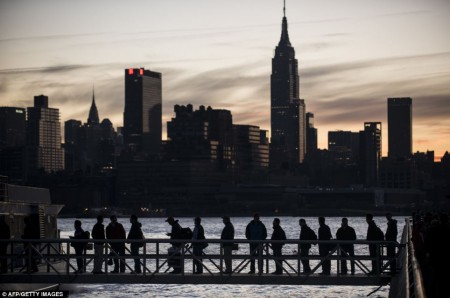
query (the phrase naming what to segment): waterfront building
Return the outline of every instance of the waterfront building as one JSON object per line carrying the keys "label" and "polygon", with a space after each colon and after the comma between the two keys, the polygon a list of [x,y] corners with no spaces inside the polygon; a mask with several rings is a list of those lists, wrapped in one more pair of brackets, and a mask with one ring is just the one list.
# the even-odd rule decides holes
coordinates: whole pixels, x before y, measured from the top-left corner
{"label": "waterfront building", "polygon": [[361,176],[363,184],[367,186],[379,186],[379,172],[380,162],[382,154],[382,126],[381,122],[364,122],[364,130],[359,132],[359,141],[360,145],[359,156],[359,163]]}
{"label": "waterfront building", "polygon": [[270,161],[272,169],[276,170],[282,168],[295,168],[298,164],[303,162],[306,151],[306,133],[305,104],[304,100],[300,99],[300,84],[298,72],[298,62],[295,56],[295,51],[290,42],[288,32],[287,18],[284,13],[282,24],[282,31],[280,40],[275,50],[275,54],[272,60],[271,89],[271,134]]}
{"label": "waterfront building", "polygon": [[162,133],[162,80],[161,73],[155,72],[141,68],[131,68],[125,70],[125,99],[124,122],[124,143],[133,153],[143,152],[152,155],[158,155],[160,152]]}
{"label": "waterfront building", "polygon": [[310,112],[306,113],[306,153],[307,155],[311,155],[315,153],[317,151],[318,147],[318,143],[317,139],[318,137],[317,132],[317,128],[314,127],[314,114]]}
{"label": "waterfront building", "polygon": [[337,131],[328,131],[328,150],[334,153],[337,158],[342,160],[355,161],[358,159],[359,145],[359,132],[343,131],[339,130]]}
{"label": "waterfront building", "polygon": [[64,151],[61,146],[61,133],[59,109],[53,108],[49,108],[48,103],[48,97],[44,95],[34,96],[34,106],[26,108],[28,117],[26,128],[27,164],[29,171],[32,172],[41,169],[47,172],[54,172],[64,170]]}
{"label": "waterfront building", "polygon": [[408,96],[403,98],[388,98],[388,156],[391,158],[411,157],[412,153],[412,99]]}

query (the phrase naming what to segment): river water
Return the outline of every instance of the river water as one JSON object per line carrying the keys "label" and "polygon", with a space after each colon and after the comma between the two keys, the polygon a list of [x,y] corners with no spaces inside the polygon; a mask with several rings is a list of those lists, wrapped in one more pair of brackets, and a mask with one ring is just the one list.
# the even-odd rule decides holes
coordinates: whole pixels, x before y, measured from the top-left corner
{"label": "river water", "polygon": [[[139,295],[149,297],[253,297],[365,297],[378,287],[370,286],[328,286],[246,285],[160,285],[138,284],[114,284],[84,285],[79,284],[75,285],[66,285],[62,288],[70,290],[71,297],[135,297]],[[138,220],[142,223],[142,229],[146,238],[167,238],[166,233],[170,231],[170,226],[165,222],[165,218],[143,218]],[[222,218],[202,218],[206,239],[218,239],[223,228]],[[298,239],[299,235],[298,217],[280,217],[282,226],[288,239]],[[366,239],[367,224],[364,217],[349,217],[349,225],[355,229],[358,239]],[[245,227],[252,218],[240,217],[232,217],[231,220],[235,228],[235,239],[245,239]],[[73,223],[75,219],[58,219],[58,225],[61,232],[61,238],[67,238],[73,235]],[[331,217],[326,219],[334,237],[337,230],[340,226],[341,218]],[[272,225],[273,217],[261,217],[261,221],[266,225],[269,239],[272,233]],[[317,233],[319,225],[316,217],[305,217],[307,224]],[[82,229],[91,231],[96,219],[82,219]],[[182,227],[194,227],[193,218],[178,218]],[[388,297],[389,286],[385,286],[370,297]],[[386,219],[382,217],[373,218],[382,231],[386,231]],[[297,249],[296,245],[284,245],[283,254],[293,254]],[[368,254],[367,245],[355,246],[355,254]],[[119,218],[119,222],[123,224],[127,234],[131,225],[128,218]],[[240,244],[239,254],[248,253],[248,246]],[[219,248],[211,244],[205,251],[206,254]],[[403,225],[399,219],[399,241]],[[317,254],[317,246],[313,246],[310,253]],[[332,261],[332,273],[336,271],[336,262]],[[273,261],[270,261],[270,272],[274,271]],[[133,260],[127,260],[128,265],[133,268]],[[193,266],[186,264],[186,270],[190,271]],[[88,265],[87,272],[93,271],[91,265]],[[109,223],[109,219],[105,219],[105,226]],[[315,263],[311,260],[312,269]],[[242,272],[248,272],[247,268]],[[151,253],[153,248],[149,247]]]}

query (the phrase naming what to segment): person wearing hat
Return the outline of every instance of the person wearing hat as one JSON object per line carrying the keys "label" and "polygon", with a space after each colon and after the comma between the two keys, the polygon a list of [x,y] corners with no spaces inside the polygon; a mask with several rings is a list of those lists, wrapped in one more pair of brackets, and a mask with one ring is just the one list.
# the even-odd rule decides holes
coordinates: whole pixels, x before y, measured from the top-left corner
{"label": "person wearing hat", "polygon": [[[223,253],[225,266],[226,270],[222,272],[226,274],[231,274],[232,272],[232,253],[233,243],[225,243],[221,246],[223,247]],[[233,240],[234,238],[234,227],[230,220],[230,216],[223,216],[222,218],[225,226],[222,231],[221,236],[221,240]]]}
{"label": "person wearing hat", "polygon": [[[247,225],[246,230],[246,238],[249,240],[265,240],[267,237],[267,231],[265,226],[260,220],[259,213],[254,213],[254,219]],[[255,274],[255,258],[258,258],[258,268],[259,274],[262,274],[263,264],[263,259],[258,257],[262,254],[262,244],[254,243],[250,243],[250,253],[252,257],[251,262],[249,274]]]}
{"label": "person wearing hat", "polygon": [[[171,231],[172,232],[165,234],[171,238],[169,239],[181,239],[182,229],[182,228],[178,222],[178,220],[176,220],[172,217],[167,217],[166,221],[170,226],[171,224]],[[171,260],[171,265],[172,263],[173,270],[170,274],[177,274],[181,273],[181,261],[182,260],[174,258],[176,259]],[[180,248],[182,244],[177,242],[171,243],[172,246],[173,247],[169,249],[169,255],[175,255],[179,254],[179,248]]]}

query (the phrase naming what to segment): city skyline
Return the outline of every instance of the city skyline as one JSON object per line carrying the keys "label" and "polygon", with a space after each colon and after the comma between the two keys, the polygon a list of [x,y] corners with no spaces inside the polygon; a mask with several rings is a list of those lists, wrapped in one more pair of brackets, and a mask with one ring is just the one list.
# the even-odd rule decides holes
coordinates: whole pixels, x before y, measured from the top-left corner
{"label": "city skyline", "polygon": [[[92,83],[96,86],[96,101],[100,118],[110,118],[115,127],[123,125],[124,95],[123,68],[143,67],[163,74],[163,138],[175,104],[207,105],[230,110],[237,124],[251,124],[270,130],[270,70],[274,44],[278,43],[281,26],[283,1],[198,1],[136,2],[132,5],[113,1],[86,4],[42,1],[38,5],[32,1],[0,3],[0,106],[32,107],[33,95],[44,94],[50,97],[51,107],[60,109],[62,122],[71,119],[86,121],[91,103]],[[304,1],[286,1],[290,40],[298,53],[301,97],[306,100],[306,111],[314,113],[320,148],[326,148],[328,130],[362,130],[365,121],[383,121],[383,155],[387,155],[387,97],[411,97],[413,101],[413,151],[435,150],[437,160],[450,148],[450,128],[450,85],[450,42],[448,38],[450,25],[450,4],[445,1],[404,1],[361,3],[353,0],[338,4],[331,1],[308,3]]]}

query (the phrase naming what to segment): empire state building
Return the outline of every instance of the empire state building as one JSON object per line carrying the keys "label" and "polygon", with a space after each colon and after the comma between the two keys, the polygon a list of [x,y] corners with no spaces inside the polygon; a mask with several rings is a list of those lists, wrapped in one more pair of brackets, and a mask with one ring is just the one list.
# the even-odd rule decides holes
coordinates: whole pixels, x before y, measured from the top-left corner
{"label": "empire state building", "polygon": [[293,169],[298,164],[303,162],[306,148],[305,107],[304,100],[300,99],[299,88],[298,62],[295,56],[295,51],[291,44],[289,39],[287,19],[285,15],[285,8],[283,8],[284,12],[282,23],[282,31],[280,40],[275,50],[275,54],[272,60],[271,89],[271,134],[270,163],[272,169]]}

